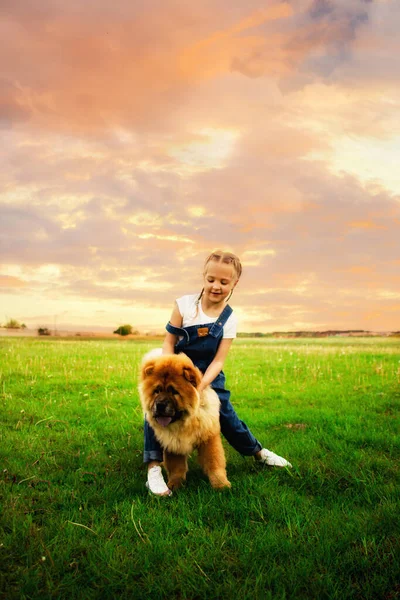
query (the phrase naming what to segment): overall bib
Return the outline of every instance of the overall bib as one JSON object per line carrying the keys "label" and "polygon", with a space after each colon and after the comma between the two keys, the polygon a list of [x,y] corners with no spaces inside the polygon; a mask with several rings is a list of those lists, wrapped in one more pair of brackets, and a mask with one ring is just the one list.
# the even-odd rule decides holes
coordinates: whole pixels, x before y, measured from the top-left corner
{"label": "overall bib", "polygon": [[[200,370],[204,373],[214,358],[223,336],[223,327],[232,312],[231,306],[227,305],[215,322],[181,328],[173,326],[169,323],[165,326],[168,332],[180,338],[175,347],[175,353],[184,352]],[[222,433],[230,445],[242,455],[250,456],[261,450],[262,446],[249,430],[246,424],[239,419],[230,401],[230,392],[225,389],[225,376],[222,370],[210,385],[220,398],[220,424]],[[144,434],[144,462],[157,461],[162,461],[163,457],[162,449],[149,424],[145,421]]]}

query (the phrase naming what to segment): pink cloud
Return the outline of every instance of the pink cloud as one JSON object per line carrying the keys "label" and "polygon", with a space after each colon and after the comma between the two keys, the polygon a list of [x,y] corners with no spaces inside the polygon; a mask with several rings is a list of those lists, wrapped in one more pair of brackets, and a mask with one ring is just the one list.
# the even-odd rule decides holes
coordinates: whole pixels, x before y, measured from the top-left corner
{"label": "pink cloud", "polygon": [[331,3],[332,10],[324,9],[324,4],[316,3],[307,9],[293,7],[288,3],[276,3],[260,10],[257,2],[248,3],[227,18],[224,3],[213,6],[212,21],[210,15],[211,5],[206,4],[193,15],[192,8],[182,8],[171,2],[156,2],[152,10],[141,10],[124,2],[119,4],[119,11],[111,11],[103,1],[95,5],[72,2],[61,11],[55,3],[45,2],[38,8],[22,9],[20,3],[7,4],[2,32],[3,52],[0,58],[0,68],[10,90],[8,99],[3,108],[3,118],[24,119],[29,115],[32,122],[54,130],[95,132],[117,125],[149,130],[160,130],[168,124],[168,119],[182,107],[202,81],[235,71],[251,77],[264,75],[278,77],[294,75],[305,61],[311,61],[308,69],[318,71],[318,53],[323,58],[332,54],[334,62],[343,61],[340,55],[343,44],[351,44],[367,19],[369,7],[365,3],[352,1],[344,9],[341,3]]}
{"label": "pink cloud", "polygon": [[[33,5],[15,0],[4,4],[6,18],[2,30],[0,107],[5,142],[0,150],[1,270],[7,274],[6,265],[20,265],[21,275],[0,279],[12,304],[26,297],[27,306],[38,293],[61,308],[64,302],[98,302],[100,307],[155,306],[168,312],[175,296],[201,288],[202,260],[212,247],[227,246],[249,259],[234,299],[248,326],[267,327],[369,324],[392,327],[397,318],[400,199],[384,179],[370,184],[357,173],[355,157],[349,156],[342,174],[333,171],[331,160],[341,140],[358,136],[367,147],[378,139],[394,140],[400,109],[393,82],[398,81],[396,52],[387,79],[379,77],[380,66],[398,46],[395,24],[399,14],[388,10],[392,3],[302,1],[264,5],[255,0],[227,5],[222,0],[189,7],[155,0],[151,10],[122,0],[117,9],[105,1],[78,3],[43,2]],[[44,267],[56,264],[60,276],[47,277]],[[382,81],[390,83],[387,94],[382,94]]]}
{"label": "pink cloud", "polygon": [[17,277],[5,275],[0,274],[0,288],[7,289],[19,289],[25,287],[26,283],[24,281]]}

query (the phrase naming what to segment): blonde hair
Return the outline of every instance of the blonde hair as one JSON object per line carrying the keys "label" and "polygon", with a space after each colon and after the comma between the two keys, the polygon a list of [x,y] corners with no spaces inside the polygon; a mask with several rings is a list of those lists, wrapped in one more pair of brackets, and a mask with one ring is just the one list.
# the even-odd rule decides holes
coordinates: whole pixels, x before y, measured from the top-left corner
{"label": "blonde hair", "polygon": [[204,275],[206,272],[208,263],[212,261],[219,262],[232,265],[238,280],[242,273],[242,267],[240,259],[234,254],[230,252],[216,249],[209,255],[205,261],[204,266]]}
{"label": "blonde hair", "polygon": [[[203,275],[207,274],[206,273],[208,264],[212,261],[227,264],[231,264],[237,277],[237,280],[239,280],[242,273],[242,267],[240,259],[234,254],[230,252],[221,250],[222,249],[215,249],[206,259],[204,265]],[[196,311],[196,317],[198,312],[198,305],[202,297],[204,291],[204,287],[198,297],[196,301],[197,310]],[[226,303],[232,295],[233,291],[233,289],[226,300]]]}

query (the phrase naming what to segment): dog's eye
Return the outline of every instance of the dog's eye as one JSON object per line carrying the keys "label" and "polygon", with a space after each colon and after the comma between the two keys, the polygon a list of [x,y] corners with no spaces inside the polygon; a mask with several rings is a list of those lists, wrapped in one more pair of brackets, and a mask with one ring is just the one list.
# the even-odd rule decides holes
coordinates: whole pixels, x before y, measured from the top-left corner
{"label": "dog's eye", "polygon": [[153,391],[153,394],[157,395],[158,394],[162,391],[161,386],[157,386]]}
{"label": "dog's eye", "polygon": [[167,391],[169,393],[173,395],[177,394],[178,393],[176,389],[172,386],[168,386]]}

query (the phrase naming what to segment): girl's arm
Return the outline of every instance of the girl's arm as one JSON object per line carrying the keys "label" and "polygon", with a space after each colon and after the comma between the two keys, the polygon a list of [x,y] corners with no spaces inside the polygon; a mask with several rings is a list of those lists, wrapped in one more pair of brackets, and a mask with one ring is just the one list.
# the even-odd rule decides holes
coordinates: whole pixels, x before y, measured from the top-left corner
{"label": "girl's arm", "polygon": [[233,340],[233,339],[222,339],[217,352],[213,360],[205,372],[203,377],[198,388],[199,393],[215,379],[222,369]]}
{"label": "girl's arm", "polygon": [[[164,342],[162,348],[162,354],[174,354],[174,348],[178,338],[179,337],[175,335],[167,332],[165,336]],[[179,311],[177,303],[175,302],[174,306],[170,320],[171,325],[178,327],[182,327],[182,317]]]}

